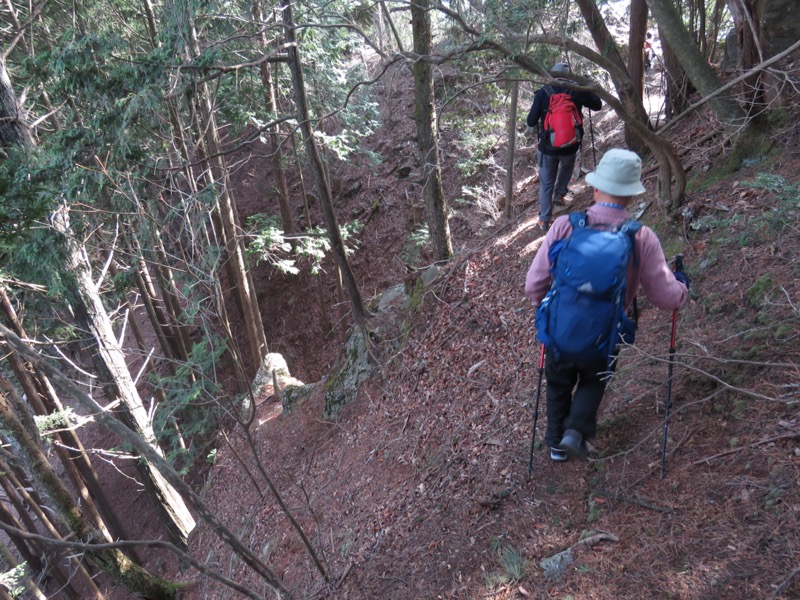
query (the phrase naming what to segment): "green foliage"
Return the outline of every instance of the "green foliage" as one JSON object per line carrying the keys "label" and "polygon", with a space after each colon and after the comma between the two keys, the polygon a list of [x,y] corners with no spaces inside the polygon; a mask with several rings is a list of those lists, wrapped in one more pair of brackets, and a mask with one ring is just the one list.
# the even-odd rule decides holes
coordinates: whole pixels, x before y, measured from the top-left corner
{"label": "green foliage", "polygon": [[20,238],[24,238],[26,234],[35,223],[43,221],[51,208],[53,201],[41,172],[26,168],[26,166],[37,159],[37,153],[33,151],[17,151],[9,150],[9,157],[0,164],[0,196],[3,200],[0,204],[0,254],[7,248],[14,245]]}
{"label": "green foliage", "polygon": [[755,308],[760,308],[764,303],[776,286],[776,285],[768,273],[759,278],[756,282],[751,285],[746,292],[747,299],[751,306]]}
{"label": "green foliage", "polygon": [[422,305],[424,297],[424,290],[425,286],[421,276],[415,279],[414,285],[409,302],[409,310],[412,312],[416,312]]}
{"label": "green foliage", "polygon": [[426,223],[422,223],[413,230],[409,236],[408,242],[402,256],[403,261],[410,264],[416,263],[419,259],[422,249],[430,242],[430,235],[428,227]]}
{"label": "green foliage", "polygon": [[779,507],[785,491],[782,487],[771,487],[766,494],[763,500],[763,507],[765,511],[770,511],[776,514],[780,513]]}
{"label": "green foliage", "polygon": [[504,545],[501,540],[496,538],[491,541],[492,550],[498,555],[499,569],[500,570],[485,574],[485,583],[488,588],[493,589],[505,584],[514,583],[521,581],[525,578],[527,569],[529,568],[529,562],[520,551],[509,545]]}
{"label": "green foliage", "polygon": [[[172,375],[151,374],[151,383],[165,392],[165,400],[157,405],[153,422],[154,430],[163,447],[167,448],[166,457],[182,474],[186,474],[201,455],[206,461],[211,454],[203,452],[204,445],[217,430],[223,408],[220,403],[222,388],[213,375],[218,372],[221,358],[227,349],[223,339],[209,334],[203,343],[194,343],[187,363],[179,364]],[[176,422],[183,440],[179,436],[175,426]],[[182,442],[187,446],[184,450]]]}
{"label": "green foliage", "polygon": [[[265,262],[286,273],[295,275],[299,273],[299,269],[295,265],[295,261],[280,257],[292,251],[292,245],[284,238],[281,217],[277,215],[268,215],[260,213],[247,218],[247,230],[253,232],[249,235],[250,240],[245,251],[256,258],[257,263]],[[320,250],[319,255],[320,260],[324,255],[326,248]]]}
{"label": "green foliage", "polygon": [[[355,59],[364,42],[349,29],[341,27],[340,11],[348,12],[353,7],[353,3],[340,1],[329,5],[323,13],[307,14],[303,6],[296,6],[295,19],[298,25],[310,21],[331,27],[303,27],[297,32],[309,104],[312,113],[316,118],[326,117],[321,127],[316,128],[315,134],[328,150],[341,159],[359,151],[362,139],[377,130],[381,123],[379,108],[370,87],[358,84],[369,79],[362,61]],[[278,87],[289,92],[292,88],[291,82],[282,80]]]}
{"label": "green foliage", "polygon": [[467,108],[443,112],[440,117],[441,127],[452,127],[458,131],[459,139],[455,144],[459,151],[460,158],[455,165],[463,177],[468,178],[483,172],[495,164],[493,154],[504,134],[504,121],[505,109],[503,105],[505,94],[496,84],[491,84],[472,92],[480,95],[474,98],[468,97],[470,102],[480,102],[480,112],[476,115],[475,106],[467,105]]}
{"label": "green foliage", "polygon": [[48,415],[34,415],[34,420],[38,430],[42,435],[46,435],[55,430],[70,427],[76,424],[78,419],[71,407],[68,407],[61,411],[55,412]]}
{"label": "green foliage", "polygon": [[[314,228],[301,234],[293,235],[290,242],[283,235],[281,216],[260,213],[250,217],[247,221],[249,241],[245,252],[255,257],[257,263],[265,262],[285,273],[295,275],[300,273],[297,263],[300,258],[311,263],[311,272],[314,276],[319,273],[324,259],[332,248],[326,231],[322,228]],[[363,227],[359,221],[340,224],[340,234],[345,244],[345,251],[351,255],[358,247],[358,241],[354,237]]]}
{"label": "green foliage", "polygon": [[15,567],[7,571],[0,573],[0,584],[12,598],[22,597],[25,592],[25,579],[29,576],[27,562],[23,562]]}

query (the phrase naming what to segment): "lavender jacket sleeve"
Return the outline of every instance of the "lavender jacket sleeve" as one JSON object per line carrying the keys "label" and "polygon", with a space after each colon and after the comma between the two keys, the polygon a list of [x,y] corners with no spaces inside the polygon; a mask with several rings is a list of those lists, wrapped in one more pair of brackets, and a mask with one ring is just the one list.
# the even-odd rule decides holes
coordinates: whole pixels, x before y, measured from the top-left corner
{"label": "lavender jacket sleeve", "polygon": [[637,235],[637,249],[640,263],[638,273],[632,272],[633,267],[629,268],[627,279],[630,283],[628,293],[631,302],[640,284],[647,299],[656,307],[665,310],[674,310],[680,308],[686,300],[688,291],[684,284],[676,280],[666,261],[661,245],[655,233],[648,227],[643,227]]}

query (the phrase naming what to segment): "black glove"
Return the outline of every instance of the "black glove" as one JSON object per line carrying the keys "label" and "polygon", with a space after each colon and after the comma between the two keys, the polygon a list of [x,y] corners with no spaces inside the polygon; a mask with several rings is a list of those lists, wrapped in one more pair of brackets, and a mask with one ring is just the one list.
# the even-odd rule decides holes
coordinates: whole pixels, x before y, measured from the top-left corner
{"label": "black glove", "polygon": [[686,286],[687,290],[690,289],[691,279],[686,272],[681,270],[682,271],[675,271],[674,274],[676,280],[682,283]]}

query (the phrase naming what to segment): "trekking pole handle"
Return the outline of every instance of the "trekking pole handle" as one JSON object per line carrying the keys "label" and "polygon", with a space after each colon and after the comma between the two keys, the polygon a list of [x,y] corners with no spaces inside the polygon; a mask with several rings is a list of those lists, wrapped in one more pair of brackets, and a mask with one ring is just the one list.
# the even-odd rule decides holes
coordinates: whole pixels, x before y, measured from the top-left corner
{"label": "trekking pole handle", "polygon": [[684,255],[680,254],[679,254],[675,256],[675,266],[674,271],[679,272],[685,271],[684,270]]}

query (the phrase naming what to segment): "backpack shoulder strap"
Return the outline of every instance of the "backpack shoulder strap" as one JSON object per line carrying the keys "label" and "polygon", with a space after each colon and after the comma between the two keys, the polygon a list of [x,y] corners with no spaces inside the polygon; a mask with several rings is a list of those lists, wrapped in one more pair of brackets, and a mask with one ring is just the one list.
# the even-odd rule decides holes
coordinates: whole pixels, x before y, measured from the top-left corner
{"label": "backpack shoulder strap", "polygon": [[573,230],[585,227],[588,223],[586,211],[577,211],[569,214],[569,220]]}
{"label": "backpack shoulder strap", "polygon": [[543,87],[543,89],[548,97],[549,98],[553,96],[555,92],[554,88],[550,85],[548,84]]}
{"label": "backpack shoulder strap", "polygon": [[[555,268],[556,263],[560,253],[570,236],[568,236],[555,241],[551,246],[548,255],[549,260],[551,264],[551,273]],[[585,211],[578,211],[569,214],[569,220],[573,230],[573,232],[578,229],[586,227],[587,222],[586,213]]]}
{"label": "backpack shoulder strap", "polygon": [[639,230],[641,229],[642,225],[639,221],[633,220],[627,220],[620,226],[619,231],[625,233],[629,236],[634,267],[639,267],[639,263],[638,254],[636,248],[636,242],[635,237]]}

